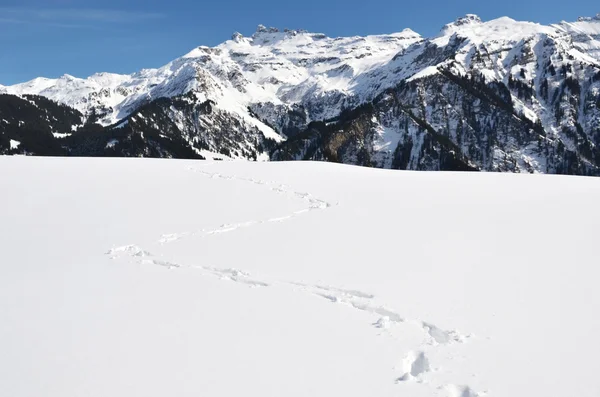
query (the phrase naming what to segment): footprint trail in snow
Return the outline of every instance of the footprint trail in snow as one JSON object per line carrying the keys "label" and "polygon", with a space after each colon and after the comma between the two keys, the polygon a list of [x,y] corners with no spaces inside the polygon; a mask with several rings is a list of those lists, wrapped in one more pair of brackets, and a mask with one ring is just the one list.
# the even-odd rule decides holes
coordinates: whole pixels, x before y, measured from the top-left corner
{"label": "footprint trail in snow", "polygon": [[[466,342],[470,337],[453,330],[445,330],[429,322],[418,319],[407,319],[385,304],[377,301],[376,295],[358,290],[308,284],[283,280],[272,281],[254,276],[240,269],[181,264],[157,258],[148,251],[137,245],[132,244],[110,249],[105,254],[114,260],[128,258],[141,265],[153,265],[171,269],[194,269],[208,276],[216,277],[221,280],[238,283],[253,288],[261,288],[268,287],[275,283],[288,286],[296,290],[322,299],[330,303],[339,305],[368,314],[373,327],[381,331],[388,331],[399,324],[414,327],[423,334],[423,343],[411,351],[402,361],[402,372],[395,382],[400,384],[414,381],[428,385],[437,390],[444,390],[449,397],[478,397],[483,395],[475,392],[467,385],[457,386],[453,384],[437,385],[427,380],[427,375],[432,371],[426,349],[434,349],[453,344]],[[249,221],[231,224],[225,224],[215,229],[203,229],[199,231],[165,234],[157,241],[161,244],[165,244],[189,237],[205,238],[267,223],[284,222],[314,210],[324,210],[333,206],[329,203],[314,197],[308,193],[297,192],[281,184],[253,179],[207,172],[192,168],[192,171],[212,179],[237,180],[267,187],[277,194],[290,198],[303,200],[308,204],[307,208],[279,217],[255,221]]]}
{"label": "footprint trail in snow", "polygon": [[240,181],[266,187],[278,194],[288,198],[301,200],[308,204],[306,208],[292,212],[292,213],[263,220],[254,220],[230,224],[224,224],[215,229],[204,229],[197,231],[190,232],[172,233],[162,235],[158,242],[162,244],[167,244],[184,238],[193,237],[198,237],[202,238],[210,236],[232,232],[241,229],[268,223],[275,223],[288,221],[301,215],[317,210],[326,210],[334,205],[324,200],[313,197],[310,193],[294,191],[285,185],[275,182],[268,182],[252,178],[247,178],[235,176],[228,176],[218,173],[212,173],[193,168],[189,168],[190,171],[211,179],[216,179],[236,181]]}

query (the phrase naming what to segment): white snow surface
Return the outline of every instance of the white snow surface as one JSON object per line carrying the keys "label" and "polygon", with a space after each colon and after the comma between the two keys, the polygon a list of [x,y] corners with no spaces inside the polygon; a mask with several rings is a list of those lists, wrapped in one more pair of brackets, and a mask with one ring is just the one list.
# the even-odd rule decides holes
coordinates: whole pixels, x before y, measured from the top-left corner
{"label": "white snow surface", "polygon": [[600,394],[597,359],[600,355],[600,329],[597,251],[600,187],[596,178],[474,173],[423,173],[379,170],[326,163],[297,162],[291,163],[206,162],[170,160],[1,157],[0,236],[0,395],[13,397],[138,396],[395,396],[500,397],[563,396],[596,397]]}
{"label": "white snow surface", "polygon": [[573,38],[573,43],[575,47],[582,52],[588,54],[593,57],[596,61],[600,61],[600,13],[596,17],[590,18],[581,18],[576,22],[569,23],[564,21],[555,26],[561,31]]}

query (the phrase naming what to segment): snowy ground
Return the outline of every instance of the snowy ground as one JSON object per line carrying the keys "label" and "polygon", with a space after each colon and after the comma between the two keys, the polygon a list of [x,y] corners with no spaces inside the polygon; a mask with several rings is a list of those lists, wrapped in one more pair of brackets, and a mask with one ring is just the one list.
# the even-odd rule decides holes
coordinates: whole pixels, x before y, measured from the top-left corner
{"label": "snowy ground", "polygon": [[71,159],[2,157],[0,167],[0,396],[21,397],[240,396],[434,396],[457,397],[494,396],[599,396],[600,300],[597,241],[600,222],[600,178],[487,174],[420,173],[377,170],[321,163],[265,163],[116,159]]}

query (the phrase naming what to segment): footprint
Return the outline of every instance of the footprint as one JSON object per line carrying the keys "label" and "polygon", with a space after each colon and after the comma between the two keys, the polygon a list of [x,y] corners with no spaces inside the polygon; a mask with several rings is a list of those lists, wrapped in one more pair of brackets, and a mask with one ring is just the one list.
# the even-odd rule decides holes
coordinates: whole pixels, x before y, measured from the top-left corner
{"label": "footprint", "polygon": [[336,292],[354,297],[360,298],[371,299],[375,298],[375,296],[371,294],[360,291],[354,290],[348,290],[332,287],[331,287],[316,285],[315,287],[319,289],[332,292]]}
{"label": "footprint", "polygon": [[340,298],[336,296],[332,295],[316,293],[315,295],[319,296],[333,303],[337,303],[341,302]]}
{"label": "footprint", "polygon": [[414,351],[409,353],[403,361],[403,370],[405,371],[404,375],[397,379],[398,382],[403,382],[416,380],[419,381],[421,380],[423,374],[430,372],[431,368],[429,362],[429,361],[424,352],[420,351],[418,352]]}
{"label": "footprint", "polygon": [[379,315],[383,317],[387,317],[390,322],[395,322],[397,323],[404,322],[404,318],[398,314],[384,307],[380,306],[372,306],[368,304],[360,302],[350,302],[350,305],[356,309],[370,313]]}
{"label": "footprint", "polygon": [[232,281],[248,285],[252,287],[268,287],[271,285],[262,281],[250,278],[251,276],[250,274],[237,269],[221,269],[212,267],[204,266],[200,266],[199,268],[212,274],[220,278],[220,279]]}
{"label": "footprint", "polygon": [[248,222],[243,222],[232,224],[224,224],[215,229],[211,230],[202,230],[199,234],[203,237],[227,233],[235,231],[242,228],[246,228],[263,223],[264,222],[258,221],[246,221]]}
{"label": "footprint", "polygon": [[382,316],[384,317],[379,318],[377,322],[373,323],[373,325],[375,328],[384,329],[389,329],[391,324],[390,318],[386,316]]}
{"label": "footprint", "polygon": [[193,234],[188,232],[184,232],[182,233],[163,234],[159,240],[158,241],[159,243],[164,244],[170,243],[189,236]]}
{"label": "footprint", "polygon": [[268,222],[272,223],[275,222],[283,222],[292,218],[294,216],[292,215],[287,215],[289,216],[285,216],[276,218],[272,218],[267,221]]}
{"label": "footprint", "polygon": [[323,210],[328,208],[332,205],[327,202],[320,200],[314,199],[310,199],[310,209],[313,210],[317,209],[319,210]]}
{"label": "footprint", "polygon": [[461,386],[451,384],[444,386],[448,394],[448,397],[481,397],[486,394],[481,394],[477,393],[467,386]]}
{"label": "footprint", "polygon": [[113,248],[106,252],[105,255],[109,255],[113,260],[121,254],[127,254],[131,256],[138,257],[143,257],[152,256],[152,254],[136,245],[125,245],[117,248]]}
{"label": "footprint", "polygon": [[404,322],[404,319],[398,314],[387,308],[370,304],[369,302],[361,301],[342,295],[338,295],[330,293],[329,294],[320,292],[312,292],[317,296],[324,298],[333,303],[339,303],[347,305],[355,309],[378,315],[387,318],[389,322]]}
{"label": "footprint", "polygon": [[463,343],[471,336],[462,335],[456,331],[447,331],[443,330],[436,326],[430,323],[422,322],[422,327],[428,334],[432,340],[433,344],[446,344],[459,343]]}
{"label": "footprint", "polygon": [[144,265],[155,265],[168,268],[168,269],[181,268],[181,264],[180,266],[179,264],[161,260],[150,259],[146,259],[139,262]]}

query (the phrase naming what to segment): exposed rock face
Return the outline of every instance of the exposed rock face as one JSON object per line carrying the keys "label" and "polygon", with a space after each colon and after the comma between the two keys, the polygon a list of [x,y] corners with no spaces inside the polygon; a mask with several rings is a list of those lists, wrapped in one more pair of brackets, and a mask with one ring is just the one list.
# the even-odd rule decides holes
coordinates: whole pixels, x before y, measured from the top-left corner
{"label": "exposed rock face", "polygon": [[[440,159],[445,151],[440,139],[464,158],[469,166],[488,171],[558,173],[600,175],[600,65],[594,57],[576,50],[577,43],[550,28],[503,19],[483,24],[471,17],[444,28],[444,32],[454,29],[450,36],[445,35],[413,45],[391,63],[401,63],[404,58],[412,58],[412,66],[421,70],[375,98],[370,107],[362,107],[353,123],[337,123],[316,135],[314,128],[297,138],[288,140],[274,155],[274,159],[313,159],[339,161],[378,167],[409,169],[446,169],[444,165],[431,159],[432,149]],[[496,32],[494,40],[487,40],[486,31]]]}

